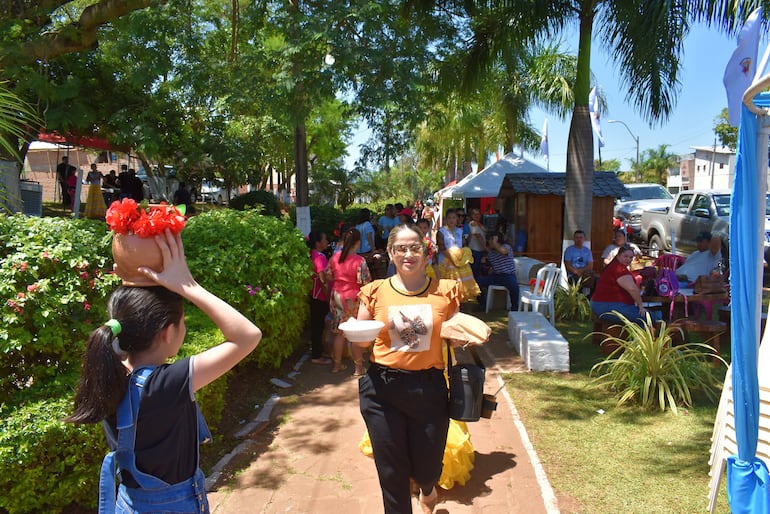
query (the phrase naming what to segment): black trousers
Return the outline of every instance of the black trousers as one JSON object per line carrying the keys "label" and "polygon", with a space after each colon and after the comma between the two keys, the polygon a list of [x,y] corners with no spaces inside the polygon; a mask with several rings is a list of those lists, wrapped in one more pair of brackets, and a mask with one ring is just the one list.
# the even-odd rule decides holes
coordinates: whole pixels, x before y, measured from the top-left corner
{"label": "black trousers", "polygon": [[323,354],[323,333],[325,325],[325,318],[329,311],[329,302],[312,298],[311,297],[310,316],[311,357],[314,359],[321,358]]}
{"label": "black trousers", "polygon": [[436,369],[412,372],[387,368],[373,363],[366,374],[359,382],[360,409],[371,439],[375,463],[382,491],[385,514],[411,514],[411,494],[409,481],[410,477],[425,491],[430,491],[440,478],[449,422],[448,411],[448,393],[443,371]]}

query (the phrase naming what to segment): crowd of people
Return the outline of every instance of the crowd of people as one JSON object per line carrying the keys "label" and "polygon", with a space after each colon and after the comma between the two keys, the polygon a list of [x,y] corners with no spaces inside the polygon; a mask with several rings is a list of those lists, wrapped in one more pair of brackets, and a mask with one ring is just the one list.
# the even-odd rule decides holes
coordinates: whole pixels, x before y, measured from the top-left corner
{"label": "crowd of people", "polygon": [[[354,317],[358,305],[353,305],[361,288],[372,280],[393,277],[397,271],[393,257],[387,250],[388,241],[393,228],[402,225],[414,226],[422,235],[427,251],[426,276],[435,279],[452,279],[460,282],[463,301],[483,301],[486,289],[491,285],[503,286],[508,290],[513,310],[517,308],[519,291],[513,247],[507,236],[507,225],[501,217],[490,230],[484,225],[479,208],[470,208],[470,219],[466,220],[465,210],[450,208],[440,216],[432,201],[424,203],[417,201],[406,206],[401,203],[387,204],[382,215],[377,216],[366,208],[361,209],[355,222],[348,225],[341,224],[338,241],[329,245],[329,234],[314,229],[307,237],[314,268],[313,303],[313,363],[332,364],[335,373],[345,368],[342,359],[344,345],[340,340],[338,325],[348,317]],[[324,355],[320,335],[325,326],[334,335],[334,351]],[[354,375],[359,376],[363,371],[359,355],[353,355]],[[329,304],[324,313],[323,303]],[[440,218],[441,226],[435,226]]]}
{"label": "crowd of people", "polygon": [[[355,223],[341,228],[338,240],[331,248],[326,233],[314,229],[307,237],[314,272],[311,300],[311,363],[330,366],[331,374],[347,369],[342,359],[348,349],[354,368],[352,375],[359,379],[360,408],[368,430],[359,447],[375,459],[386,512],[411,512],[411,492],[415,490],[424,513],[432,512],[437,500],[437,486],[448,487],[469,479],[474,452],[466,424],[449,419],[445,375],[446,353],[440,333],[442,323],[458,312],[461,302],[478,301],[482,287],[497,283],[508,288],[515,308],[518,302],[518,285],[512,247],[505,237],[505,225],[488,230],[476,208],[466,222],[464,209],[448,209],[441,217],[431,202],[410,204],[388,204],[380,217],[362,208]],[[383,321],[385,327],[371,344],[347,343],[339,324],[350,319]],[[324,330],[332,335],[325,345]],[[451,465],[446,464],[445,452],[449,452]]]}
{"label": "crowd of people", "polygon": [[[661,311],[647,311],[642,293],[646,290],[655,291],[657,280],[661,275],[660,265],[637,266],[632,271],[632,263],[638,262],[643,253],[636,244],[627,241],[627,233],[621,228],[614,231],[612,243],[605,248],[601,255],[603,268],[600,279],[594,271],[592,252],[585,245],[585,233],[581,229],[574,232],[572,245],[565,250],[563,261],[569,283],[579,285],[583,293],[590,298],[593,313],[600,318],[611,321],[620,321],[615,313],[620,313],[629,320],[642,324],[649,318],[653,322],[659,321],[662,317]],[[722,252],[722,239],[707,232],[701,232],[696,238],[697,250],[686,258],[680,258],[684,263],[671,270],[678,282],[690,287],[694,286],[699,277],[715,274],[721,275],[725,272]]]}
{"label": "crowd of people", "polygon": [[[133,168],[129,168],[126,164],[121,165],[121,171],[119,175],[115,170],[110,170],[106,175],[100,172],[96,163],[91,163],[90,168],[83,181],[87,188],[87,197],[85,213],[86,218],[103,219],[106,209],[113,201],[125,198],[131,198],[140,203],[144,198],[144,186]],[[56,173],[63,205],[74,211],[77,192],[78,178],[78,169],[70,163],[65,155],[57,166]]]}

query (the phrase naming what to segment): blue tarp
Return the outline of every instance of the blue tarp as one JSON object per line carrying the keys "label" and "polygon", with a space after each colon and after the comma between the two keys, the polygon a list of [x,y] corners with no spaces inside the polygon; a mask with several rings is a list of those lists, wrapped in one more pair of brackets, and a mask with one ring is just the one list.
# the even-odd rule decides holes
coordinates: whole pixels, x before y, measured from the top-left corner
{"label": "blue tarp", "polygon": [[[746,106],[742,106],[734,187],[731,199],[730,222],[730,270],[732,317],[731,325],[734,414],[738,454],[727,458],[727,493],[732,513],[751,513],[770,514],[769,474],[767,466],[756,456],[759,414],[759,393],[757,363],[761,301],[758,267],[762,264],[761,250],[762,244],[758,237],[764,227],[765,211],[764,188],[759,181],[767,181],[767,159],[757,162],[759,123],[757,117]],[[770,103],[764,92],[754,100],[755,104]]]}

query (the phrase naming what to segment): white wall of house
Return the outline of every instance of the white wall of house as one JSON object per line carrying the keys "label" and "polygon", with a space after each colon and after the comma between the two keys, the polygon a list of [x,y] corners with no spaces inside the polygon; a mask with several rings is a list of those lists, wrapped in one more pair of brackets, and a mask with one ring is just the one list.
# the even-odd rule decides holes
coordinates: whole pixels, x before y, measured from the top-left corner
{"label": "white wall of house", "polygon": [[[702,147],[693,147],[694,152],[680,156],[680,166],[678,176],[674,173],[669,174],[667,186],[671,192],[678,191],[677,186],[682,190],[705,189],[732,189],[734,183],[736,159],[735,152],[724,146],[704,146]],[[768,172],[767,177],[768,187],[770,191],[770,155],[768,161]],[[713,171],[713,183],[712,180],[712,169]]]}

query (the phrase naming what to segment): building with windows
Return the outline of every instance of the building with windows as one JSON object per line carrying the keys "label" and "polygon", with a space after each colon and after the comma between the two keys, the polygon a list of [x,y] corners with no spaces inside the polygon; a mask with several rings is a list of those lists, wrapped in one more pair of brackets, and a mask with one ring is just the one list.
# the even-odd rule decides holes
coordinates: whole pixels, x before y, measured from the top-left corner
{"label": "building with windows", "polygon": [[726,146],[698,146],[693,148],[694,152],[680,156],[679,170],[674,169],[670,170],[667,185],[670,192],[675,193],[684,190],[732,189],[735,170],[735,151]]}

